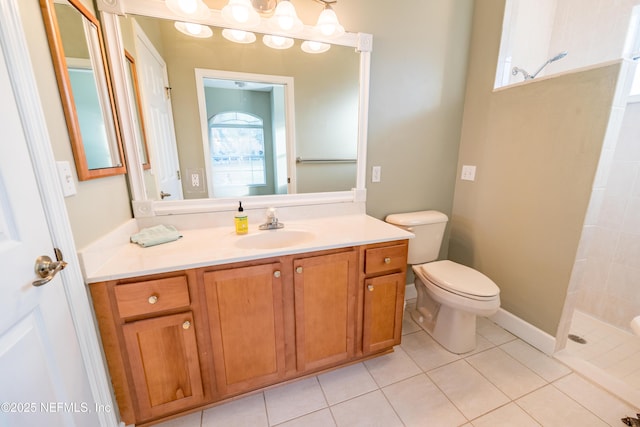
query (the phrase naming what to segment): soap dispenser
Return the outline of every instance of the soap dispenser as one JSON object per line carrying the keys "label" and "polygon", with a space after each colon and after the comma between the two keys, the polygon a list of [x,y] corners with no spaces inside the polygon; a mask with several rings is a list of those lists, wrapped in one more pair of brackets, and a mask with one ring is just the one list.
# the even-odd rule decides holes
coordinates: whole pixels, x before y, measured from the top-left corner
{"label": "soap dispenser", "polygon": [[243,209],[241,202],[239,202],[238,210],[234,218],[235,222],[235,228],[236,234],[248,234],[248,218]]}

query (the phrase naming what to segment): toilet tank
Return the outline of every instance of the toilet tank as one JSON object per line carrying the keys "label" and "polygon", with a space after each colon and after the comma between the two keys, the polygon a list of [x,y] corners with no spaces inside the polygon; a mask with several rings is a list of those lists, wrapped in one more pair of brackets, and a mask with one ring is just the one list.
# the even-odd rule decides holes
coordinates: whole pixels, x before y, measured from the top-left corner
{"label": "toilet tank", "polygon": [[420,264],[436,260],[438,257],[448,218],[445,214],[434,210],[394,214],[388,215],[384,221],[414,233],[415,237],[409,240],[408,257],[408,263],[412,265]]}

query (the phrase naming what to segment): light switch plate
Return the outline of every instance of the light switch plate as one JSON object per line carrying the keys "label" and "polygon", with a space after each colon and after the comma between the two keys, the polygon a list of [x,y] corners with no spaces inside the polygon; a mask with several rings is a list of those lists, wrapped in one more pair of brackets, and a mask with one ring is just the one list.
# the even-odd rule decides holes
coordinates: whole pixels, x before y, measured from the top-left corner
{"label": "light switch plate", "polygon": [[463,165],[462,167],[461,180],[471,181],[475,181],[476,167],[477,166],[469,165]]}
{"label": "light switch plate", "polygon": [[56,163],[57,169],[63,192],[64,197],[68,197],[77,194],[77,192],[74,181],[69,162],[67,161],[57,161]]}
{"label": "light switch plate", "polygon": [[373,166],[372,169],[372,177],[371,179],[373,183],[376,183],[381,181],[381,166]]}

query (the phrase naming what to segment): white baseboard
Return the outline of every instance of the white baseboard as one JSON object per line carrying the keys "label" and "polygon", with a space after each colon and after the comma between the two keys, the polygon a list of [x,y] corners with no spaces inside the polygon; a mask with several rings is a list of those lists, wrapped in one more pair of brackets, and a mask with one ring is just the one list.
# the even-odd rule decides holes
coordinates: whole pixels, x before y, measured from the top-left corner
{"label": "white baseboard", "polygon": [[[556,341],[555,338],[525,321],[503,309],[501,307],[496,314],[490,317],[491,320],[503,328],[534,347],[548,355],[554,355]],[[405,295],[405,301],[413,299],[417,297],[417,291],[414,283],[406,284]]]}
{"label": "white baseboard", "polygon": [[500,308],[496,314],[488,318],[503,328],[534,347],[548,355],[553,355],[555,350],[555,337],[554,337],[512,314],[505,310]]}

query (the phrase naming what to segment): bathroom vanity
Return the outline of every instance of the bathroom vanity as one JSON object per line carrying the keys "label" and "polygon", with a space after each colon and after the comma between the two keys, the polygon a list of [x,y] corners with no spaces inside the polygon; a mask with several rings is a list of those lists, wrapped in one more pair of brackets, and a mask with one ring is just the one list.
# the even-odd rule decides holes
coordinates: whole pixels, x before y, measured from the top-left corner
{"label": "bathroom vanity", "polygon": [[181,240],[149,248],[142,248],[130,243],[115,247],[95,271],[86,273],[109,369],[122,420],[128,424],[153,423],[171,416],[202,408],[245,393],[389,352],[400,343],[409,233],[365,215],[348,215],[300,223],[288,222],[284,230],[259,231],[255,227],[247,236],[236,236],[231,227],[184,230]]}

